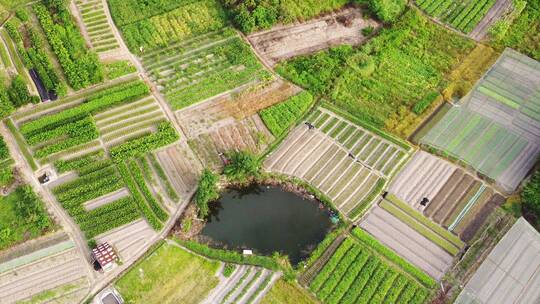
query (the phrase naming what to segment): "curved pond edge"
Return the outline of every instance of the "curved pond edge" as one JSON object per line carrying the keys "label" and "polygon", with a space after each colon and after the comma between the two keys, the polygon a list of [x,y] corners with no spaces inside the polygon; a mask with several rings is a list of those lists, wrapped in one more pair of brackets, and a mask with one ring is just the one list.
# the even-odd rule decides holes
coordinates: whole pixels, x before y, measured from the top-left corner
{"label": "curved pond edge", "polygon": [[[215,259],[228,263],[251,265],[264,267],[273,270],[279,270],[283,272],[286,278],[293,279],[301,272],[312,264],[322,255],[337,236],[341,234],[351,226],[348,222],[333,205],[331,200],[317,189],[308,183],[300,179],[281,174],[264,172],[261,176],[249,178],[247,181],[222,181],[219,186],[221,194],[229,189],[235,189],[248,187],[253,184],[273,186],[282,188],[283,191],[289,192],[316,203],[321,203],[328,209],[338,216],[339,220],[333,227],[317,245],[306,258],[293,267],[287,257],[276,253],[270,256],[266,255],[256,255],[246,256],[233,249],[214,248],[205,243],[199,242],[198,237],[204,226],[205,222],[197,217],[196,207],[193,201],[188,205],[171,231],[171,237],[182,246],[195,253],[211,259]],[[193,230],[193,225],[197,226],[194,232],[190,233],[186,236],[182,231],[185,220],[189,220]]]}

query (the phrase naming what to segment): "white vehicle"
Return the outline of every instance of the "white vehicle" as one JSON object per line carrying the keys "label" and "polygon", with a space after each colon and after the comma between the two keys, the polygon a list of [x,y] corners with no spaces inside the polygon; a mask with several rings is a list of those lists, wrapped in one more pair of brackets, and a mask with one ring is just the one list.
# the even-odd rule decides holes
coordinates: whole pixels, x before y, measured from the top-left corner
{"label": "white vehicle", "polygon": [[115,288],[111,287],[109,288],[108,288],[102,292],[101,293],[98,298],[99,304],[123,304],[124,302],[120,294]]}

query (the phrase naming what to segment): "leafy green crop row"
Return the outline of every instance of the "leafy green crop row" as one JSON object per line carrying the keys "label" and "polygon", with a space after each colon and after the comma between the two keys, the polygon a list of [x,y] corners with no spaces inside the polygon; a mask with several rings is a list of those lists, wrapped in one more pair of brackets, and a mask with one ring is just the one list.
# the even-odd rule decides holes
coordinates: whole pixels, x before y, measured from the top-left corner
{"label": "leafy green crop row", "polygon": [[73,20],[66,3],[59,1],[54,2],[45,2],[45,5],[40,3],[34,5],[33,7],[40,24],[52,49],[56,55],[61,66],[71,87],[77,90],[103,81],[103,68],[96,54],[88,50],[84,40]]}
{"label": "leafy green crop row", "polygon": [[310,288],[322,302],[331,304],[346,303],[395,303],[399,295],[403,296],[404,303],[411,299],[418,289],[426,290],[409,277],[398,271],[390,264],[386,264],[386,258],[382,258],[361,244],[347,238],[345,240],[311,283]]}
{"label": "leafy green crop row", "polygon": [[302,92],[297,95],[292,97],[281,103],[272,106],[261,111],[260,115],[265,124],[274,136],[278,137],[294,123],[310,108],[314,101],[313,96],[308,92]]}
{"label": "leafy green crop row", "polygon": [[436,283],[436,281],[425,273],[420,270],[406,261],[395,253],[370,236],[365,232],[359,228],[352,229],[352,234],[364,244],[372,249],[376,252],[400,267],[401,269],[415,278],[425,286],[429,288],[434,286]]}
{"label": "leafy green crop row", "polygon": [[149,205],[152,211],[160,221],[165,222],[168,218],[168,214],[163,210],[150,191],[147,186],[142,172],[136,161],[130,160],[128,163],[128,167],[137,185],[139,190],[143,195],[146,201]]}
{"label": "leafy green crop row", "polygon": [[88,201],[99,197],[120,189],[124,185],[114,165],[109,161],[99,162],[100,166],[92,170],[80,173],[80,177],[74,180],[58,186],[53,189],[54,194],[63,207],[85,233],[86,237],[90,239],[97,235],[130,222],[140,217],[140,216],[132,197],[123,198],[92,210],[88,211],[84,208],[84,203]]}
{"label": "leafy green crop row", "polygon": [[355,243],[347,237],[343,242],[338,248],[334,254],[326,264],[319,274],[315,278],[311,283],[310,289],[316,292],[321,288],[326,281],[331,275],[334,270],[337,266],[339,262],[342,258]]}
{"label": "leafy green crop row", "polygon": [[54,114],[43,116],[37,119],[24,124],[20,127],[20,131],[27,137],[35,133],[41,132],[45,129],[50,129],[74,120],[79,119],[96,112],[104,110],[112,106],[133,101],[149,94],[148,87],[141,81],[135,81],[101,91],[97,94],[88,98],[85,102],[77,106]]}
{"label": "leafy green crop row", "polygon": [[55,129],[48,130],[41,133],[35,133],[29,140],[34,144],[40,143],[46,140],[54,140],[54,142],[43,145],[36,149],[34,155],[37,158],[42,158],[50,155],[54,153],[62,151],[75,146],[89,142],[99,136],[97,128],[91,117],[87,117],[75,122],[66,124]]}
{"label": "leafy green crop row", "polygon": [[163,227],[162,223],[158,219],[147,204],[144,197],[140,192],[138,188],[135,180],[131,174],[126,164],[122,162],[118,164],[118,169],[123,179],[125,184],[131,192],[135,202],[139,210],[144,216],[149,225],[154,229],[158,231]]}
{"label": "leafy green crop row", "polygon": [[104,154],[104,150],[97,150],[99,151],[92,152],[72,159],[66,160],[59,160],[54,162],[54,166],[59,173],[64,173],[68,171],[77,170],[84,168],[103,158]]}
{"label": "leafy green crop row", "polygon": [[115,162],[120,162],[128,159],[142,156],[149,152],[158,148],[172,143],[178,140],[179,136],[175,129],[172,126],[170,122],[164,122],[158,126],[158,132],[139,138],[131,140],[110,149],[110,155]]}

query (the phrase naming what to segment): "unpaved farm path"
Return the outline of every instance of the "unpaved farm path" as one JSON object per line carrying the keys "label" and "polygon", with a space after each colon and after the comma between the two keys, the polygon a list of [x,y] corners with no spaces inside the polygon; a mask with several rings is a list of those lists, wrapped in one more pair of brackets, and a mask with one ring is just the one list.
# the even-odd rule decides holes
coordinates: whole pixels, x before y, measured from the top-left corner
{"label": "unpaved farm path", "polygon": [[497,2],[492,6],[488,12],[469,35],[472,38],[478,41],[482,40],[486,35],[490,27],[510,8],[512,4],[512,0],[497,0]]}
{"label": "unpaved farm path", "polygon": [[55,219],[57,223],[59,223],[75,242],[79,252],[88,262],[80,266],[86,268],[86,269],[92,282],[95,278],[93,269],[91,269],[90,258],[90,251],[88,248],[86,240],[79,228],[65,212],[63,208],[58,203],[49,190],[41,186],[34,173],[22,155],[22,153],[12,135],[7,128],[4,123],[0,123],[0,134],[4,139],[11,155],[23,178],[43,200],[48,210]]}

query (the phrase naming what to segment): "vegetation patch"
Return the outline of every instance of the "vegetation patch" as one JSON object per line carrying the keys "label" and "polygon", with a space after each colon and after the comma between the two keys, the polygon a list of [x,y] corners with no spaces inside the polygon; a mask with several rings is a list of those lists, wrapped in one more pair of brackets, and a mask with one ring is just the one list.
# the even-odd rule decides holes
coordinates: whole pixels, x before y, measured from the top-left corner
{"label": "vegetation patch", "polygon": [[103,72],[103,68],[96,54],[88,49],[82,36],[69,11],[67,4],[61,1],[45,1],[47,2],[35,4],[33,8],[50,45],[56,55],[70,86],[76,90],[101,82],[104,77]]}
{"label": "vegetation patch", "polygon": [[311,295],[295,283],[293,282],[288,282],[280,278],[265,296],[260,303],[265,304],[314,304],[318,302],[313,299]]}
{"label": "vegetation patch", "polygon": [[384,128],[396,134],[403,136],[402,130],[415,121],[416,115],[412,111],[413,106],[430,90],[437,91],[441,90],[446,74],[473,48],[474,43],[431,22],[414,9],[409,9],[391,28],[383,29],[378,35],[358,49],[342,46],[312,55],[299,57],[277,66],[277,71],[289,79],[318,95],[328,96],[330,102],[369,124],[377,128]]}
{"label": "vegetation patch", "polygon": [[206,296],[218,283],[218,278],[214,276],[220,266],[218,262],[208,260],[190,253],[173,244],[163,243],[163,244],[118,280],[115,285],[127,303],[141,302],[151,304],[164,303],[174,298],[179,303],[200,303]]}
{"label": "vegetation patch", "polygon": [[307,92],[301,92],[301,93],[288,99],[281,103],[272,106],[263,110],[259,113],[263,121],[272,134],[276,137],[278,137],[291,127],[299,118],[303,116],[306,111],[311,107],[314,102],[313,96]]}
{"label": "vegetation patch", "polygon": [[245,33],[263,29],[267,29],[278,23],[290,23],[300,20],[306,20],[317,16],[323,13],[335,10],[340,8],[349,2],[348,0],[281,0],[277,1],[267,0],[243,1],[231,0],[223,0],[224,4],[231,12],[234,23]]}
{"label": "vegetation patch", "polygon": [[39,236],[53,229],[54,224],[49,216],[41,199],[35,194],[30,186],[21,186],[5,197],[0,197],[0,250],[7,248],[16,244]]}
{"label": "vegetation patch", "polygon": [[362,244],[350,238],[346,238],[323,268],[311,283],[310,288],[320,300],[326,303],[341,303],[405,302],[422,303],[427,297],[430,291],[402,272],[396,265],[388,264],[386,260]]}

